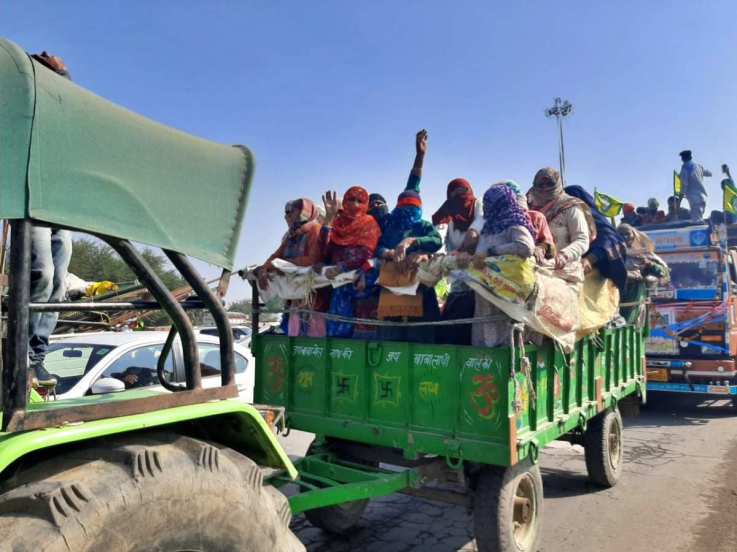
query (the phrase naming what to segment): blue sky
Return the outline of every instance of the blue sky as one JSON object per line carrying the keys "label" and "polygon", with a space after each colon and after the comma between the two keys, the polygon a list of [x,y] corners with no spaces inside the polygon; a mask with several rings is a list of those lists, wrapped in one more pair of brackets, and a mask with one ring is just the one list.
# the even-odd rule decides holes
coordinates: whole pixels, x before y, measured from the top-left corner
{"label": "blue sky", "polygon": [[[284,230],[283,203],[303,195],[317,199],[326,188],[343,190],[356,183],[394,198],[403,186],[412,161],[414,132],[423,127],[430,131],[430,145],[423,182],[423,199],[427,216],[443,201],[447,181],[460,175],[469,179],[480,195],[491,182],[512,178],[527,188],[537,168],[557,164],[557,135],[554,123],[542,114],[556,95],[574,102],[575,114],[567,121],[568,183],[607,192],[623,200],[641,203],[656,195],[664,205],[681,149],[692,148],[696,159],[716,174],[707,183],[711,208],[719,208],[719,165],[725,161],[737,167],[737,4],[728,1],[694,2],[537,2],[333,1],[291,2],[269,1],[46,1],[0,0],[0,33],[31,52],[45,49],[64,57],[77,83],[119,104],[171,126],[218,142],[247,144],[256,154],[257,169],[237,261],[241,265],[260,262],[275,248]],[[246,291],[239,285],[230,297]]]}

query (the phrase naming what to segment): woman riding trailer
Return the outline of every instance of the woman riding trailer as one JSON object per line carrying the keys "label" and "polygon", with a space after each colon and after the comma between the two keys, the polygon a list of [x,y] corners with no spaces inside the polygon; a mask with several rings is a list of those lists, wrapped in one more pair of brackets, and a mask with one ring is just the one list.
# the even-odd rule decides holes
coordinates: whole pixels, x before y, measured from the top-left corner
{"label": "woman riding trailer", "polygon": [[536,246],[535,253],[536,260],[541,264],[547,260],[555,258],[557,252],[554,239],[551,232],[546,217],[540,212],[529,209],[527,198],[522,192],[518,184],[513,179],[500,183],[512,189],[520,205],[526,210],[534,228],[533,237]]}
{"label": "woman riding trailer", "polygon": [[[333,280],[340,273],[360,270],[359,279],[373,267],[369,262],[374,256],[381,233],[378,222],[368,213],[369,205],[369,194],[363,187],[355,186],[348,189],[344,195],[341,208],[334,192],[327,192],[323,199],[326,211],[325,226],[328,232],[327,239],[326,259],[330,266],[325,271],[325,276]],[[356,287],[353,282],[333,289],[328,313],[348,317],[354,317],[354,303],[356,296]],[[327,320],[327,335],[331,337],[353,337],[354,323]]]}
{"label": "woman riding trailer", "polygon": [[655,245],[649,237],[629,224],[621,223],[616,230],[622,237],[626,246],[627,253],[625,266],[627,271],[625,291],[622,295],[622,304],[627,305],[620,308],[620,312],[627,322],[642,325],[646,322],[644,303],[647,297],[648,284],[669,279],[669,271],[667,265],[655,252]]}
{"label": "woman riding trailer", "polygon": [[[535,253],[535,243],[533,239],[534,228],[527,211],[518,200],[513,189],[503,183],[490,186],[483,198],[483,209],[484,225],[482,229],[474,258],[474,266],[481,267],[486,257],[504,255],[514,255],[523,260],[532,257]],[[505,320],[473,323],[471,343],[475,346],[496,346],[509,344],[512,324],[511,320]],[[497,315],[504,316],[501,310],[477,294],[475,304],[475,317],[481,317]]]}
{"label": "woman riding trailer", "polygon": [[620,291],[620,298],[624,293],[627,276],[627,272],[625,267],[626,251],[624,240],[611,223],[597,208],[593,197],[580,186],[569,186],[565,188],[565,193],[582,201],[588,206],[595,222],[596,232],[596,237],[583,257],[582,261],[585,275],[596,269],[602,277],[611,279]]}
{"label": "woman riding trailer", "polygon": [[386,200],[380,193],[371,193],[369,196],[369,208],[368,212],[377,222],[382,230],[386,222],[389,212]]}
{"label": "woman riding trailer", "polygon": [[547,220],[554,239],[557,252],[555,259],[555,267],[559,269],[566,267],[570,268],[572,263],[577,263],[589,249],[590,242],[595,236],[595,226],[588,206],[581,200],[565,193],[558,171],[550,167],[539,170],[535,175],[532,188],[528,193],[528,203],[530,208],[543,213]]}
{"label": "woman riding trailer", "polygon": [[535,255],[537,262],[542,264],[551,259],[555,259],[557,252],[554,239],[546,218],[541,212],[528,209],[528,214],[532,223],[534,231],[533,238],[536,246]]}
{"label": "woman riding trailer", "polygon": [[[416,136],[416,157],[404,191],[399,195],[396,207],[388,215],[376,254],[382,264],[379,282],[382,286],[387,287],[387,282],[401,285],[404,276],[410,276],[422,255],[432,254],[441,248],[442,242],[440,235],[430,222],[422,219],[422,204],[420,196],[420,183],[428,136],[427,131],[423,129]],[[415,295],[396,295],[386,289],[381,290],[378,311],[378,317],[385,320],[402,322],[437,321],[440,315],[435,290],[420,284]],[[379,338],[385,340],[401,340],[430,343],[434,342],[435,333],[432,326],[409,327],[393,326],[380,326],[378,332]]]}
{"label": "woman riding trailer", "polygon": [[[279,247],[256,272],[259,286],[262,290],[269,286],[268,273],[277,271],[272,262],[276,259],[281,259],[301,267],[313,266],[323,262],[325,245],[321,232],[321,226],[317,219],[319,214],[313,202],[306,198],[286,202],[284,215],[288,229]],[[290,301],[288,305],[290,312],[282,319],[282,328],[289,336],[298,336],[325,337],[325,317],[319,313],[327,310],[329,299],[329,287],[316,291],[310,301]],[[299,309],[316,311],[312,314],[295,312]]]}
{"label": "woman riding trailer", "polygon": [[[447,187],[447,199],[432,217],[433,226],[448,225],[445,240],[446,253],[450,254],[467,251],[474,252],[479,235],[484,223],[482,201],[474,196],[473,190],[469,182],[461,177],[450,181]],[[473,317],[475,297],[474,292],[462,281],[450,275],[450,291],[442,311],[441,320],[453,320]],[[437,340],[441,343],[461,345],[471,345],[471,324],[459,324],[445,327]],[[475,230],[475,234],[471,230]]]}

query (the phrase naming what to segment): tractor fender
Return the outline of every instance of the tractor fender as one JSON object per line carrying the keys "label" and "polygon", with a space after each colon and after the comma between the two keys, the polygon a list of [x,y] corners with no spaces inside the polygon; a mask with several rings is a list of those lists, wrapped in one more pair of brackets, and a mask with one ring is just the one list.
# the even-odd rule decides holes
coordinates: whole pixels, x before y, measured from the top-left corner
{"label": "tractor fender", "polygon": [[127,416],[69,424],[53,427],[14,433],[0,433],[0,475],[13,464],[27,455],[44,449],[116,435],[154,429],[170,428],[172,432],[187,435],[196,434],[238,451],[247,456],[260,465],[283,470],[293,479],[297,479],[297,470],[277,440],[273,432],[261,415],[254,407],[236,399],[229,399],[171,408]]}

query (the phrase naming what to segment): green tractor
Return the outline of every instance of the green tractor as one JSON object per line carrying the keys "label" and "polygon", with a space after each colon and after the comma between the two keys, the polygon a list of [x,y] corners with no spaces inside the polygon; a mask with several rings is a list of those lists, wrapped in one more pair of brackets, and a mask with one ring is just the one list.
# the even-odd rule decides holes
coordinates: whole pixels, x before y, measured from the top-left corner
{"label": "green tractor", "polygon": [[[263,412],[239,400],[234,380],[233,336],[220,297],[208,288],[189,261],[189,255],[223,268],[220,291],[227,286],[252,178],[253,160],[248,148],[217,145],[166,127],[110,103],[50,71],[8,40],[0,40],[0,145],[0,217],[11,223],[9,286],[2,316],[6,329],[2,359],[2,422],[0,437],[0,549],[4,551],[199,551],[264,550],[284,552],[305,550],[289,529],[291,510],[286,497],[264,482],[264,475],[278,470],[282,478],[297,478],[297,472],[275,438]],[[113,311],[163,308],[174,322],[158,363],[158,377],[168,392],[135,390],[89,396],[76,400],[43,400],[31,387],[28,366],[28,321],[33,312],[73,310]],[[32,225],[45,225],[85,232],[111,245],[156,299],[132,304],[112,303],[73,304],[29,302]],[[219,329],[222,386],[203,390],[197,346],[186,308],[208,309]],[[197,295],[183,302],[176,301],[131,242],[160,247]],[[187,385],[168,382],[162,369],[176,336],[181,340]]]}

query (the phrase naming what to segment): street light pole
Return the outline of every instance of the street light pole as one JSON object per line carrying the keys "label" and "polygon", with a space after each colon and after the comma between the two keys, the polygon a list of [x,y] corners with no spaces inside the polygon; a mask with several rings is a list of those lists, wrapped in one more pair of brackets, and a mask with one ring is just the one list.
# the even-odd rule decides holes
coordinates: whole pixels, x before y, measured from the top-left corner
{"label": "street light pole", "polygon": [[561,178],[562,183],[565,185],[565,170],[566,166],[565,161],[564,135],[563,128],[563,119],[573,113],[573,105],[566,100],[563,100],[559,97],[555,97],[553,107],[546,109],[544,114],[548,117],[555,117],[557,121],[559,132],[559,162]]}

